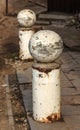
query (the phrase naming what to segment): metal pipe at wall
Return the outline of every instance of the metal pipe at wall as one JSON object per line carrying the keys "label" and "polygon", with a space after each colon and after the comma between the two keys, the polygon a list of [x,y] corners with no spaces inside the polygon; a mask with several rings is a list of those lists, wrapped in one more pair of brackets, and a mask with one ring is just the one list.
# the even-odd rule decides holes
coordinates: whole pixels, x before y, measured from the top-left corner
{"label": "metal pipe at wall", "polygon": [[59,120],[61,116],[60,115],[60,69],[59,64],[52,63],[44,65],[46,64],[42,63],[35,63],[33,66],[32,72],[33,76],[32,86],[33,96],[33,116],[34,120],[42,122],[52,122],[56,120]]}
{"label": "metal pipe at wall", "polygon": [[7,16],[8,13],[8,0],[6,0],[6,9],[5,10]]}

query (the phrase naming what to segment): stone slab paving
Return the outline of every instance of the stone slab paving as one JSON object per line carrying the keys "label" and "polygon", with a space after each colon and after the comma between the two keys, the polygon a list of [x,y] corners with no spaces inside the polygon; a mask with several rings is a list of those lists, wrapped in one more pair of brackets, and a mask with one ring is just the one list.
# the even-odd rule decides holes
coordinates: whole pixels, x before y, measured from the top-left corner
{"label": "stone slab paving", "polygon": [[[79,115],[80,117],[80,104],[79,106],[77,105],[63,105],[62,108],[62,114],[64,119],[64,116],[68,116],[69,119],[69,116]],[[75,125],[76,125],[76,124],[75,123]]]}
{"label": "stone slab paving", "polygon": [[[51,13],[47,12],[45,12],[38,15],[39,24],[40,22],[41,24],[42,20],[45,20],[44,29],[47,29],[55,31],[60,34],[64,41],[64,44],[72,50],[75,50],[80,51],[80,38],[79,33],[80,35],[80,29],[78,29],[80,28],[76,29],[76,25],[71,26],[67,26],[67,24],[69,21],[69,19],[74,19],[74,16],[73,16],[66,14],[58,12],[49,12]],[[50,22],[50,25],[46,25],[46,21]]]}
{"label": "stone slab paving", "polygon": [[68,116],[65,116],[64,119],[66,123],[67,124],[73,126],[71,127],[75,127],[75,123],[77,126],[78,127],[80,128],[80,116],[77,115],[77,116],[72,115],[74,116],[69,116],[69,119]]}
{"label": "stone slab paving", "polygon": [[[74,95],[66,96],[67,95],[61,97],[62,101],[61,99],[63,105],[80,105],[80,95]],[[67,97],[67,101],[66,99]]]}
{"label": "stone slab paving", "polygon": [[80,51],[80,38],[79,33],[80,35],[80,29],[76,29],[76,25],[72,26],[67,26],[67,24],[69,21],[69,19],[74,19],[74,16],[69,15],[62,13],[56,12],[52,12],[48,13],[50,12],[44,12],[46,13],[42,13],[38,15],[39,25],[41,20],[41,24],[44,19],[46,24],[46,21],[50,22],[50,25],[44,26],[44,25],[43,23],[44,29],[49,29],[54,31],[60,34],[63,39],[65,45],[71,49],[71,50],[75,50]]}
{"label": "stone slab paving", "polygon": [[46,13],[39,14],[39,17],[37,18],[42,19],[44,19],[51,20],[49,19],[54,20],[63,20],[64,21],[70,17],[72,16],[68,15],[67,15],[63,13],[57,12],[49,12],[51,13],[48,12]]}
{"label": "stone slab paving", "polygon": [[51,26],[54,27],[63,28],[67,25],[66,24],[65,22],[57,21],[59,20],[55,21],[51,21]]}
{"label": "stone slab paving", "polygon": [[31,67],[24,71],[22,68],[17,68],[17,74],[20,85],[20,88],[22,92],[24,104],[27,114],[27,115],[31,130],[60,130],[58,129],[65,130],[80,130],[80,79],[79,81],[80,73],[80,63],[78,62],[80,55],[80,53],[78,52],[72,52],[68,50],[69,51],[64,51],[59,60],[60,60],[61,64],[62,62],[61,69],[61,112],[63,119],[62,121],[55,122],[50,124],[37,122],[33,120],[32,113],[32,75],[32,71]]}
{"label": "stone slab paving", "polygon": [[45,20],[37,20],[36,23],[36,25],[41,25],[39,26],[46,25],[50,25],[50,22]]}
{"label": "stone slab paving", "polygon": [[72,80],[73,85],[77,87],[76,88],[79,94],[80,94],[80,79],[74,79],[76,80]]}
{"label": "stone slab paving", "polygon": [[31,83],[32,81],[32,68],[27,68],[29,69],[24,70],[20,68],[17,69],[18,76],[18,80],[20,84],[22,84]]}
{"label": "stone slab paving", "polygon": [[23,90],[22,95],[23,95],[23,99],[26,110],[27,114],[30,112],[31,114],[32,112],[32,93],[31,89],[27,89],[29,90]]}
{"label": "stone slab paving", "polygon": [[[67,26],[60,28],[56,26],[55,28],[54,25],[48,25],[50,26],[45,26],[44,29],[47,29],[52,30],[56,32],[61,35],[61,36],[63,39],[64,43],[67,47],[71,48],[71,50],[78,50],[79,52],[80,48],[79,45],[80,47],[80,38],[79,33],[80,35],[80,29],[78,30],[74,27],[67,27]],[[77,49],[77,45],[79,48]]]}
{"label": "stone slab paving", "polygon": [[70,96],[74,95],[78,95],[79,94],[75,88],[71,87],[67,88],[62,88],[61,91],[61,95],[63,96],[67,96],[72,95]]}
{"label": "stone slab paving", "polygon": [[61,127],[61,130],[68,130],[64,122],[57,122],[49,124],[41,123],[35,121],[29,116],[28,118],[30,123],[31,129],[32,130],[59,130]]}

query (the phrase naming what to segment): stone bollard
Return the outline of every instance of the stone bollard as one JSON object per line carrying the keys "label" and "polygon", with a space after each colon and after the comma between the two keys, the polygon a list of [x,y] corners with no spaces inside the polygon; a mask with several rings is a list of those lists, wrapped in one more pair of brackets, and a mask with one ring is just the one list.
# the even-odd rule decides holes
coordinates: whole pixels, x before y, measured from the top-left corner
{"label": "stone bollard", "polygon": [[60,97],[60,65],[57,63],[55,63],[55,60],[59,57],[62,52],[63,48],[63,43],[61,37],[56,33],[52,31],[48,30],[41,30],[43,31],[38,31],[38,32],[34,34],[30,40],[29,48],[30,50],[31,55],[32,55],[36,62],[35,61],[32,67],[32,73],[33,77],[32,82],[32,94],[33,100],[32,98],[33,104],[33,116],[34,120],[42,122],[52,122],[61,118],[60,103],[61,98]]}
{"label": "stone bollard", "polygon": [[32,10],[28,9],[23,9],[25,10],[22,10],[18,13],[17,18],[17,19],[20,25],[19,33],[19,37],[20,41],[19,40],[20,51],[20,55],[19,56],[21,60],[32,60],[33,59],[29,51],[29,41],[34,33],[34,29],[33,31],[32,26],[35,24],[36,20],[36,16],[34,12]]}

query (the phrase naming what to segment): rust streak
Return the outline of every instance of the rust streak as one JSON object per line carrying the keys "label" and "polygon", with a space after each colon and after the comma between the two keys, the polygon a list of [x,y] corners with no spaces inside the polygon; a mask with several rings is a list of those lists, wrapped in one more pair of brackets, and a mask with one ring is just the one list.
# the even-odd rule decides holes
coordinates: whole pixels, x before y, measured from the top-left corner
{"label": "rust streak", "polygon": [[33,65],[33,69],[35,69],[41,72],[43,72],[47,74],[53,70],[49,68],[45,68],[35,67]]}
{"label": "rust streak", "polygon": [[61,116],[60,113],[53,113],[55,114],[51,114],[51,115],[47,117],[48,121],[52,122],[60,119]]}
{"label": "rust streak", "polygon": [[[43,72],[47,74],[53,70],[53,68],[45,68],[35,67],[33,66],[32,68],[37,70],[41,72]],[[56,67],[57,70],[59,67]]]}

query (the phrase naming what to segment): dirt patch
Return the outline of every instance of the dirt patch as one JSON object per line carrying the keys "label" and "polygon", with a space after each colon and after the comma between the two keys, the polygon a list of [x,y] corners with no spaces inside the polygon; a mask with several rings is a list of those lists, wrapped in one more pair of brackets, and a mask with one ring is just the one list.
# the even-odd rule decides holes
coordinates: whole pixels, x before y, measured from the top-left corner
{"label": "dirt patch", "polygon": [[0,129],[8,130],[9,128],[8,120],[7,111],[6,97],[6,92],[5,83],[4,79],[5,81],[5,75],[13,72],[14,71],[12,67],[10,65],[6,65],[3,57],[0,57]]}
{"label": "dirt patch", "polygon": [[16,130],[20,128],[20,129],[25,130],[26,127],[28,130],[29,127],[27,119],[27,115],[25,110],[24,107],[23,100],[22,99],[22,95],[20,91],[17,79],[16,75],[14,74],[15,75],[10,75],[9,77],[10,89],[11,101],[12,105],[13,115],[15,123]]}

